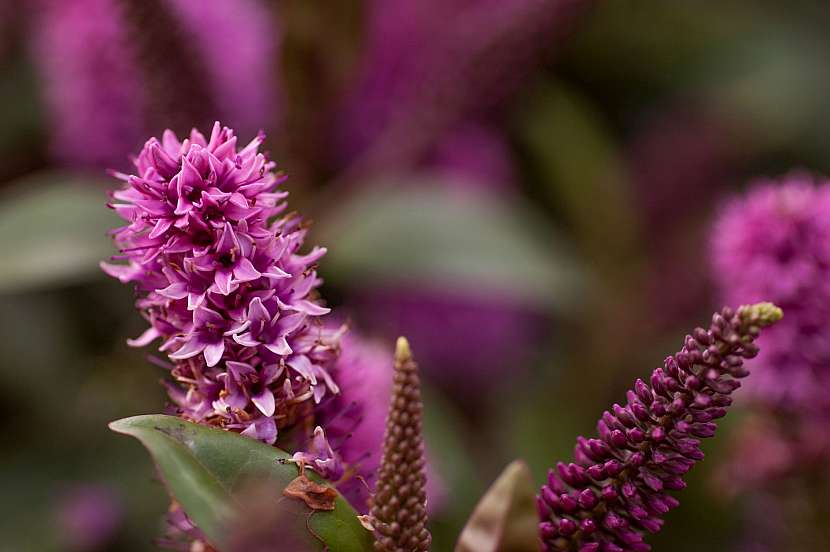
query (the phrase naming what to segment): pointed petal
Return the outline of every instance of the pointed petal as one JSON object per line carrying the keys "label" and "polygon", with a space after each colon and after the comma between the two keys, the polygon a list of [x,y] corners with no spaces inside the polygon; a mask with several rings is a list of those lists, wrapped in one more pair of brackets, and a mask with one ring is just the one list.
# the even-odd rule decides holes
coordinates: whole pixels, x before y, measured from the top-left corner
{"label": "pointed petal", "polygon": [[241,334],[235,334],[232,336],[234,341],[240,345],[247,347],[255,347],[261,344],[253,338],[249,331]]}
{"label": "pointed petal", "polygon": [[317,305],[317,304],[307,300],[303,300],[294,304],[298,309],[307,314],[312,316],[316,316],[328,314],[331,310],[331,309]]}
{"label": "pointed petal", "polygon": [[270,267],[263,275],[267,278],[273,280],[277,280],[291,277],[291,275],[275,265]]}
{"label": "pointed petal", "polygon": [[280,336],[271,343],[268,343],[264,345],[268,350],[278,355],[285,356],[289,355],[293,352],[286,339],[284,336]]}
{"label": "pointed petal", "polygon": [[245,376],[247,376],[256,372],[250,364],[234,361],[227,361],[226,364],[229,373],[235,381],[239,382]]}
{"label": "pointed petal", "polygon": [[192,292],[188,294],[188,305],[187,310],[194,310],[198,308],[203,302],[205,298],[205,293],[198,294]]}
{"label": "pointed petal", "polygon": [[264,306],[260,297],[254,297],[251,301],[248,308],[248,317],[251,322],[263,322],[261,321],[270,322],[271,316],[266,307]]}
{"label": "pointed petal", "polygon": [[220,327],[225,326],[225,319],[215,310],[205,307],[200,307],[194,311],[194,324],[199,327],[203,327],[209,324]]}
{"label": "pointed petal", "polygon": [[232,282],[232,271],[228,269],[220,269],[215,272],[215,286],[214,286],[218,293],[227,296],[233,291]]}
{"label": "pointed petal", "polygon": [[159,295],[175,300],[179,300],[188,296],[187,284],[184,282],[176,282],[165,288],[155,290]]}
{"label": "pointed petal", "polygon": [[239,282],[246,282],[255,280],[263,275],[258,271],[257,271],[249,259],[242,257],[232,271],[234,278]]}
{"label": "pointed petal", "polygon": [[148,236],[150,239],[154,239],[158,237],[163,235],[172,225],[175,220],[172,218],[161,218],[157,220],[157,221],[153,229]]}
{"label": "pointed petal", "polygon": [[291,357],[291,358],[285,363],[303,377],[305,379],[313,384],[316,384],[316,377],[310,360],[304,355],[299,355]]}
{"label": "pointed petal", "polygon": [[204,354],[207,366],[212,367],[216,365],[221,359],[225,348],[224,339],[222,339],[217,342],[207,344],[204,349]]}
{"label": "pointed petal", "polygon": [[176,351],[168,356],[172,359],[180,360],[193,357],[204,351],[207,344],[196,336],[192,336]]}
{"label": "pointed petal", "polygon": [[132,347],[142,347],[147,345],[157,338],[161,335],[156,328],[151,326],[151,327],[144,331],[138,338],[134,339],[128,339],[127,344]]}
{"label": "pointed petal", "polygon": [[277,433],[276,423],[274,422],[273,418],[267,418],[263,417],[254,421],[248,428],[241,432],[241,434],[264,442],[268,444],[272,444],[276,441]]}
{"label": "pointed petal", "polygon": [[236,240],[231,224],[226,222],[222,235],[217,245],[217,253],[221,255],[230,252],[236,244]]}
{"label": "pointed petal", "polygon": [[275,411],[275,401],[273,392],[266,387],[263,387],[263,390],[259,393],[251,396],[251,400],[258,409],[266,416],[272,416]]}

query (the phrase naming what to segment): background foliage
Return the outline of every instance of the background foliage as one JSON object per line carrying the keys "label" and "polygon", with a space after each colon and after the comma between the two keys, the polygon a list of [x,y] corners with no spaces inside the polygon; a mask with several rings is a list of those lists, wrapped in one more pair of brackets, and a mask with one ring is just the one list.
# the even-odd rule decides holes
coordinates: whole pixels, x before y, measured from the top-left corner
{"label": "background foliage", "polygon": [[[830,167],[830,128],[822,117],[830,108],[830,86],[825,61],[830,53],[830,8],[818,1],[598,1],[563,32],[526,33],[538,61],[495,80],[463,93],[481,100],[455,118],[483,120],[507,146],[507,176],[470,178],[404,151],[413,143],[441,141],[425,134],[427,115],[445,108],[438,97],[404,105],[401,147],[353,165],[338,160],[326,134],[358,69],[366,45],[368,2],[291,0],[267,6],[280,27],[281,47],[271,66],[279,70],[281,117],[262,121],[273,157],[290,172],[291,207],[314,217],[313,241],[331,250],[321,263],[327,299],[367,333],[387,340],[391,354],[394,334],[409,334],[427,379],[427,438],[448,498],[433,518],[435,550],[448,550],[478,498],[512,458],[525,458],[537,483],[555,459],[569,457],[575,434],[591,431],[600,411],[680,344],[683,334],[717,308],[708,282],[707,227],[720,199],[738,191],[751,175],[776,175],[794,166],[826,173]],[[111,435],[106,423],[132,414],[162,411],[161,372],[123,342],[141,330],[129,290],[99,273],[96,262],[112,253],[106,230],[114,224],[104,191],[113,185],[99,166],[74,166],[54,160],[48,146],[52,129],[30,36],[38,21],[35,3],[0,0],[0,375],[0,549],[15,550],[150,550],[168,500],[146,455],[136,442]],[[652,541],[658,551],[733,550],[741,532],[734,501],[721,495],[709,479],[734,420],[714,443],[706,443],[707,461],[692,473],[681,507],[668,515],[666,529]],[[440,19],[434,37],[464,36],[466,20]],[[75,518],[84,507],[113,514]],[[506,80],[509,93],[490,85]],[[81,536],[101,533],[94,543]]]}

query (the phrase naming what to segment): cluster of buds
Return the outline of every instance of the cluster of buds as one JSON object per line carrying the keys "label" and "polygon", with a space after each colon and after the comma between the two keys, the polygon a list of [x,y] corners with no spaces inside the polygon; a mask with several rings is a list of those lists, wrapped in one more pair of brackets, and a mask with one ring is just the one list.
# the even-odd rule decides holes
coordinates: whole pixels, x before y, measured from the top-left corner
{"label": "cluster of buds", "polygon": [[757,356],[758,348],[753,342],[761,328],[778,321],[783,311],[767,302],[732,310],[727,308],[714,315],[709,329],[698,328],[687,337],[681,351],[666,359],[664,365],[653,372],[649,384],[639,379],[628,393],[626,406],[614,405],[598,422],[598,439],[577,438],[574,463],[560,463],[550,472],[537,500],[541,520],[540,530],[546,551],[601,552],[646,552],[652,549],[644,540],[644,533],[658,532],[663,524],[662,516],[679,504],[668,492],[682,489],[686,486],[682,478],[703,456],[699,439],[713,436],[716,429],[715,420],[724,416],[732,401],[731,395],[740,385],[738,380],[749,374],[743,360]]}
{"label": "cluster of buds", "polygon": [[427,528],[425,456],[422,435],[422,421],[423,403],[421,397],[418,369],[413,359],[409,345],[405,338],[398,338],[395,356],[395,370],[392,393],[384,438],[383,455],[367,522],[374,532],[376,550],[380,552],[427,552],[432,538]]}
{"label": "cluster of buds", "polygon": [[136,305],[151,326],[132,345],[143,346],[161,337],[161,350],[169,356],[172,381],[167,382],[169,395],[183,418],[235,431],[273,445],[279,430],[309,413],[327,395],[339,392],[328,372],[337,355],[340,330],[323,324],[320,318],[330,310],[321,305],[315,290],[320,284],[314,264],[326,251],[320,247],[301,254],[306,231],[300,216],[284,213],[286,193],[276,190],[284,178],[258,149],[265,137],[261,134],[241,149],[232,130],[216,123],[208,139],[195,129],[181,142],[172,131],[166,130],[161,141],[151,137],[135,160],[136,175],[113,173],[127,184],[113,194],[112,208],[130,224],[114,231],[114,239],[121,249],[117,264],[101,263],[105,272],[125,283],[134,283],[138,296]]}

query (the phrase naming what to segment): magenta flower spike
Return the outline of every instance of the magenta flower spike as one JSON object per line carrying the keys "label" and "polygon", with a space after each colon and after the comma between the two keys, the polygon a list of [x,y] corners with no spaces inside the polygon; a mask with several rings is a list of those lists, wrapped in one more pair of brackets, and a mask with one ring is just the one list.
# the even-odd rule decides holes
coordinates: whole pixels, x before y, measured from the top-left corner
{"label": "magenta flower spike", "polygon": [[170,398],[183,418],[228,429],[273,445],[281,428],[290,425],[339,388],[329,374],[338,352],[341,329],[323,324],[321,318],[330,311],[320,303],[316,290],[320,283],[314,265],[326,252],[321,247],[302,254],[306,230],[299,215],[283,214],[285,193],[277,189],[285,179],[258,149],[265,137],[261,134],[241,148],[233,131],[216,122],[208,138],[195,129],[183,141],[167,130],[161,140],[150,138],[134,161],[136,174],[114,173],[126,185],[113,193],[112,207],[128,224],[112,232],[121,252],[116,263],[102,263],[103,271],[125,283],[134,283],[138,296],[136,305],[151,327],[130,345],[143,346],[161,338],[160,350],[168,355],[172,380],[166,383]]}
{"label": "magenta flower spike", "polygon": [[[162,120],[171,127],[171,120],[182,119],[187,126],[198,123],[189,116],[225,118],[242,132],[255,132],[261,121],[279,119],[281,102],[277,75],[269,75],[279,54],[281,31],[272,10],[258,0],[236,0],[232,2],[206,2],[199,0],[73,0],[39,0],[29,3],[34,20],[30,35],[32,59],[43,87],[43,101],[50,132],[50,149],[59,162],[76,166],[113,167],[123,168],[124,153],[136,147],[148,129],[156,131],[153,121]],[[177,91],[168,90],[161,99],[148,91],[155,86],[165,90],[161,77],[177,79]],[[174,96],[190,101],[188,106],[174,100]],[[182,77],[187,69],[191,79]]]}
{"label": "magenta flower spike", "polygon": [[536,499],[541,519],[540,532],[546,551],[599,552],[647,552],[652,548],[644,540],[644,534],[658,532],[663,524],[662,516],[678,505],[678,500],[666,492],[685,488],[682,476],[703,458],[699,439],[713,436],[716,429],[715,420],[724,416],[732,401],[731,393],[741,386],[738,380],[749,374],[743,360],[757,356],[759,349],[753,342],[761,329],[782,319],[782,310],[768,302],[733,309],[727,308],[713,315],[710,329],[698,328],[686,338],[682,350],[666,359],[663,367],[655,369],[648,383],[639,379],[628,393],[626,406],[614,405],[598,422],[598,438],[578,437],[574,463],[558,463]]}

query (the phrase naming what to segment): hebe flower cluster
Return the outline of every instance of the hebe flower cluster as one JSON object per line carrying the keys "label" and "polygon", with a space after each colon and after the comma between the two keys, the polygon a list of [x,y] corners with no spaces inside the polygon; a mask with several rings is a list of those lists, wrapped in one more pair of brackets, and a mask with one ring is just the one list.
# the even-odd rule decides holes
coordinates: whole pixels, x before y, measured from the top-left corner
{"label": "hebe flower cluster", "polygon": [[626,406],[614,405],[598,422],[598,439],[577,438],[574,463],[559,463],[556,470],[551,470],[537,500],[541,518],[540,531],[546,550],[584,552],[645,552],[652,549],[643,539],[644,532],[658,532],[663,523],[662,516],[679,503],[665,491],[684,489],[682,476],[703,458],[699,439],[713,436],[716,428],[715,420],[725,415],[732,401],[731,393],[740,386],[738,379],[749,375],[743,360],[756,356],[759,348],[752,342],[762,328],[781,319],[782,311],[768,302],[755,305],[742,307],[736,312],[728,308],[714,315],[709,330],[698,328],[686,340],[681,351],[666,359],[663,367],[655,369],[648,384],[639,379],[628,393]]}
{"label": "hebe flower cluster", "polygon": [[[782,306],[787,312],[786,319],[761,337],[758,343],[764,348],[764,356],[756,366],[748,390],[752,401],[753,415],[744,422],[731,445],[731,458],[718,475],[719,488],[732,492],[754,491],[753,501],[757,501],[760,493],[769,493],[782,503],[778,538],[786,540],[796,533],[794,521],[803,518],[802,510],[793,507],[795,496],[808,505],[810,500],[798,487],[809,488],[811,477],[825,472],[830,452],[830,436],[826,430],[830,415],[830,343],[826,327],[830,311],[830,180],[805,173],[791,173],[779,179],[762,179],[751,182],[747,194],[730,201],[716,218],[711,246],[714,278],[722,298],[728,301],[751,301],[763,296]],[[754,539],[756,520],[748,514],[750,528],[747,532]]]}
{"label": "hebe flower cluster", "polygon": [[299,215],[284,214],[286,193],[276,189],[285,177],[275,171],[275,164],[257,151],[264,138],[261,134],[241,149],[232,130],[216,123],[208,139],[195,129],[182,142],[168,129],[160,141],[152,137],[134,161],[137,175],[114,174],[127,185],[113,194],[113,209],[130,224],[114,231],[115,242],[121,247],[123,264],[101,263],[104,271],[125,283],[134,283],[139,297],[136,304],[151,326],[133,345],[141,346],[162,338],[161,350],[169,356],[172,379],[168,384],[169,395],[184,418],[237,431],[272,445],[280,428],[292,424],[326,396],[339,390],[327,371],[336,358],[340,331],[323,325],[319,318],[329,311],[317,300],[315,290],[321,282],[315,272],[315,262],[326,253],[322,247],[301,254],[306,230]]}
{"label": "hebe flower cluster", "polygon": [[830,316],[830,182],[802,173],[793,173],[778,181],[769,180],[755,181],[748,195],[730,202],[719,216],[712,234],[712,257],[715,279],[725,302],[773,301],[787,311],[787,319],[765,334],[759,343],[766,350],[748,388],[754,400],[799,414],[830,409],[827,390],[830,386],[830,340],[826,331],[826,322]]}

